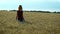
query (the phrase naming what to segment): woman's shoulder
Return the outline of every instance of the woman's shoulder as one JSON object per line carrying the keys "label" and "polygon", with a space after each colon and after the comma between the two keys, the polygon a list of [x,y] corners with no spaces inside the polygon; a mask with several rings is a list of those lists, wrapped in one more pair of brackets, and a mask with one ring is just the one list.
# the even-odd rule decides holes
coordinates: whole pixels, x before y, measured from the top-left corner
{"label": "woman's shoulder", "polygon": [[19,12],[18,9],[17,12]]}

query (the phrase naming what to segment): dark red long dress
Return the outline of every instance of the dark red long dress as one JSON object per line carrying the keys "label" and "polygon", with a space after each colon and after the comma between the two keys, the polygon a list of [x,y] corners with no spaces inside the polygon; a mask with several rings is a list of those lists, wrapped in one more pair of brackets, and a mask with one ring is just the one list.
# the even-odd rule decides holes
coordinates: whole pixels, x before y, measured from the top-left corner
{"label": "dark red long dress", "polygon": [[23,11],[17,11],[17,18],[19,21],[23,21],[24,20],[23,15]]}

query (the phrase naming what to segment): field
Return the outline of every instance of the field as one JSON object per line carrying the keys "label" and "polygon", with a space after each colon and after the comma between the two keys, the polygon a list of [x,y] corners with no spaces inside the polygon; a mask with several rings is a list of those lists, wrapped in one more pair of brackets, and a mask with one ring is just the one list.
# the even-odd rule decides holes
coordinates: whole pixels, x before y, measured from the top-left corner
{"label": "field", "polygon": [[0,11],[0,34],[60,34],[60,14],[51,13],[47,13],[33,12],[24,12],[24,16],[25,22],[20,22],[16,20],[16,12],[10,12],[4,11]]}

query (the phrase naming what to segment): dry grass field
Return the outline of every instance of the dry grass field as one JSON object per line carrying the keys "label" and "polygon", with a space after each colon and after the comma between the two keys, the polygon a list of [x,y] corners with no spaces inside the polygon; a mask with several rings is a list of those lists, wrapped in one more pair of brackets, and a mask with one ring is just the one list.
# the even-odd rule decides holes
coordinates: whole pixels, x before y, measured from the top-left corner
{"label": "dry grass field", "polygon": [[51,13],[47,13],[33,12],[24,12],[24,16],[25,22],[20,22],[16,20],[16,12],[10,12],[4,11],[6,12],[2,11],[2,13],[0,10],[0,34],[60,34],[60,14]]}

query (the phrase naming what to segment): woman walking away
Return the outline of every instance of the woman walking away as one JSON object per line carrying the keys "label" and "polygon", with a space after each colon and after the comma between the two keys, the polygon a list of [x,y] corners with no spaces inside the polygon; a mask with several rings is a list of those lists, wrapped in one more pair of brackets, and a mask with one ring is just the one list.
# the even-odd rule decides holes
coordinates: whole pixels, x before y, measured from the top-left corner
{"label": "woman walking away", "polygon": [[24,22],[23,12],[22,7],[22,5],[19,5],[17,13],[17,15],[16,19],[21,22]]}

